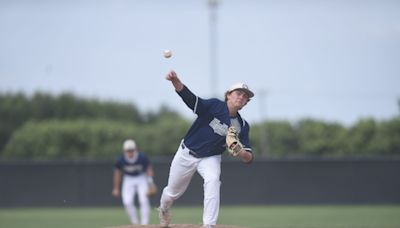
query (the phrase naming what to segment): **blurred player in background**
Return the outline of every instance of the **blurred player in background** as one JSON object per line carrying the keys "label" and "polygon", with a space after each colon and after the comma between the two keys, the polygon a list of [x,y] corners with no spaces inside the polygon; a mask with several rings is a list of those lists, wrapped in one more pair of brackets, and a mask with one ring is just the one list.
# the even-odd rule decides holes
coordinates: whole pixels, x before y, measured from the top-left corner
{"label": "blurred player in background", "polygon": [[220,192],[221,154],[227,149],[231,155],[239,157],[244,162],[249,163],[253,160],[253,156],[249,140],[249,125],[240,115],[238,111],[242,109],[254,95],[244,83],[238,83],[229,88],[225,95],[225,102],[218,99],[203,99],[193,94],[180,80],[175,72],[171,71],[167,75],[166,79],[171,81],[177,93],[183,100],[185,104],[197,114],[197,118],[194,122],[181,142],[172,162],[170,169],[168,184],[164,189],[161,197],[159,211],[160,225],[167,228],[171,220],[170,209],[174,201],[180,197],[186,190],[191,180],[193,175],[196,171],[201,175],[204,180],[204,197],[203,220],[203,227],[208,228],[213,227],[217,224],[220,202]]}
{"label": "blurred player in background", "polygon": [[154,172],[149,160],[145,154],[138,151],[135,141],[130,138],[123,143],[123,154],[118,159],[115,164],[113,179],[113,187],[112,194],[115,198],[121,196],[120,190],[121,178],[123,178],[122,187],[122,198],[123,204],[132,224],[139,224],[134,200],[137,192],[139,201],[141,218],[140,224],[145,225],[149,223],[150,215],[150,205],[149,196],[156,193],[156,189],[153,180]]}

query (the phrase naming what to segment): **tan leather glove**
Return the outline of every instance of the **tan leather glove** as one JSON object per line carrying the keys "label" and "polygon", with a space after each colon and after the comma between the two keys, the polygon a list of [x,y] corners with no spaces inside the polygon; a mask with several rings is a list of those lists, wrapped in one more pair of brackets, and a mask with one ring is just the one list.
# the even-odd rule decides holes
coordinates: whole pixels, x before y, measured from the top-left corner
{"label": "tan leather glove", "polygon": [[150,196],[148,197],[156,195],[158,191],[157,186],[153,183],[149,183],[147,194],[147,196]]}
{"label": "tan leather glove", "polygon": [[228,132],[226,136],[226,143],[228,151],[232,156],[237,156],[239,153],[243,148],[243,146],[239,140],[239,138],[236,130],[235,127],[231,126],[230,128],[229,126]]}

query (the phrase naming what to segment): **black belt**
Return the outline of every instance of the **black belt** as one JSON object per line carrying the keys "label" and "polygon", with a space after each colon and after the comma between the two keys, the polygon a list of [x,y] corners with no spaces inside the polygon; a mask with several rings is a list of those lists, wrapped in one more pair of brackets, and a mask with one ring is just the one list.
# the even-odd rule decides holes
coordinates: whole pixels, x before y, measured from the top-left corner
{"label": "black belt", "polygon": [[189,154],[194,157],[197,158],[201,158],[197,153],[191,150],[185,146],[183,142],[181,144],[182,149],[186,149],[186,147],[189,151]]}

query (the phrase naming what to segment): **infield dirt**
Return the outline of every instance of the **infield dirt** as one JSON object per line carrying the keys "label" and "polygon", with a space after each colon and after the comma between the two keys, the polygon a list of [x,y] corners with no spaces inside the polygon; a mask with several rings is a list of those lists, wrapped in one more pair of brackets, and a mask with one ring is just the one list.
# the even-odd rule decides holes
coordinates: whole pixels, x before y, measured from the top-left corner
{"label": "infield dirt", "polygon": [[[127,226],[123,226],[107,227],[110,228],[159,228],[162,226],[158,225],[125,225]],[[203,225],[187,224],[172,224],[168,226],[171,228],[199,228]],[[226,225],[216,225],[215,228],[245,228],[247,227],[242,227]]]}

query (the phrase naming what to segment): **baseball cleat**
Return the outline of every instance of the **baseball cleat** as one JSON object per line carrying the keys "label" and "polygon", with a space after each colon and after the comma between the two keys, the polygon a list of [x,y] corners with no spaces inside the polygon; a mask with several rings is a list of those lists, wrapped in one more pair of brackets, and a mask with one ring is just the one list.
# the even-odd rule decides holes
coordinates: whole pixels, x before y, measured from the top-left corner
{"label": "baseball cleat", "polygon": [[170,223],[171,218],[169,210],[165,210],[161,208],[158,208],[159,214],[160,226],[163,228],[168,228]]}

